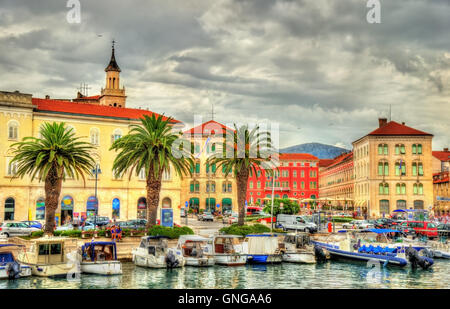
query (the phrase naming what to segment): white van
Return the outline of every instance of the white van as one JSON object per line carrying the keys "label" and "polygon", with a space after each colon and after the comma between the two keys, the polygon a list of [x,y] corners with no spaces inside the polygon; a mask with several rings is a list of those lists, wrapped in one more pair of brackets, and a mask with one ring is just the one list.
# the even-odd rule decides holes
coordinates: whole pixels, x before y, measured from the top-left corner
{"label": "white van", "polygon": [[317,225],[314,223],[308,220],[303,216],[298,215],[294,215],[278,214],[277,217],[277,227],[281,228],[286,231],[287,230],[294,230],[308,232],[312,233],[317,232]]}

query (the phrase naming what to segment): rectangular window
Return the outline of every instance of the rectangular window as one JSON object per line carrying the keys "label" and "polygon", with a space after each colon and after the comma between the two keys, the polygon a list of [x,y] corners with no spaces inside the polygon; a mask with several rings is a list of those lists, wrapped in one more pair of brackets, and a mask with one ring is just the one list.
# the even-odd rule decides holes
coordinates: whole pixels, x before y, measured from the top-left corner
{"label": "rectangular window", "polygon": [[420,144],[418,144],[417,150],[417,154],[422,154],[422,145]]}
{"label": "rectangular window", "polygon": [[389,165],[386,163],[384,166],[384,175],[387,176],[389,175]]}
{"label": "rectangular window", "polygon": [[297,183],[295,180],[293,183],[293,188],[296,189],[297,189]]}
{"label": "rectangular window", "polygon": [[195,171],[198,175],[200,172],[200,163],[196,163],[196,171]]}
{"label": "rectangular window", "polygon": [[413,176],[417,176],[417,165],[414,163],[412,166],[412,174]]}
{"label": "rectangular window", "polygon": [[253,189],[253,183],[251,180],[249,183],[249,188],[252,189]]}
{"label": "rectangular window", "polygon": [[401,154],[405,154],[406,153],[405,144],[404,146],[402,143],[401,148],[400,150]]}
{"label": "rectangular window", "polygon": [[304,170],[302,170],[301,173],[301,178],[304,178],[305,177],[304,172]]}
{"label": "rectangular window", "polygon": [[301,183],[301,189],[305,189],[305,183],[303,180]]}
{"label": "rectangular window", "polygon": [[293,173],[293,177],[296,178],[297,176],[297,171],[294,170]]}
{"label": "rectangular window", "polygon": [[384,146],[384,155],[388,155],[388,146],[386,143]]}
{"label": "rectangular window", "polygon": [[257,188],[260,189],[261,187],[261,183],[259,180],[257,183]]}

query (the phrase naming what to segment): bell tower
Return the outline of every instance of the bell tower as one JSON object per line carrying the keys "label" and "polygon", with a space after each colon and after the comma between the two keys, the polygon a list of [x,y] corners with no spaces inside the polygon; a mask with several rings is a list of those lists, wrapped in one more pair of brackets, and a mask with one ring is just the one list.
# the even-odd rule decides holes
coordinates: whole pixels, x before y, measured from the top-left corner
{"label": "bell tower", "polygon": [[113,39],[112,44],[112,53],[110,61],[108,65],[105,69],[106,75],[106,87],[101,89],[100,105],[103,105],[115,107],[124,108],[126,103],[125,87],[120,88],[120,74],[121,70],[116,61],[115,56],[115,42]]}

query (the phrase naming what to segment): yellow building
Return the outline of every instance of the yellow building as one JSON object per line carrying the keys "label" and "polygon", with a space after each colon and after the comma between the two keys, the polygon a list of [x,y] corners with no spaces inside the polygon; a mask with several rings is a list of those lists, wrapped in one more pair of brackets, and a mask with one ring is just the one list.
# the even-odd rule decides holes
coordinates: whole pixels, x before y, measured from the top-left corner
{"label": "yellow building", "polygon": [[[134,174],[129,181],[128,174],[119,179],[113,177],[112,166],[116,154],[108,149],[114,140],[128,133],[131,124],[140,124],[139,119],[146,115],[153,115],[150,111],[137,109],[125,108],[126,102],[125,89],[120,87],[120,69],[115,61],[114,48],[110,62],[106,70],[106,85],[99,96],[86,97],[79,94],[76,100],[53,100],[48,96],[44,99],[34,98],[30,95],[17,92],[0,92],[0,221],[9,220],[44,219],[44,184],[36,181],[31,182],[29,177],[20,178],[14,177],[16,167],[8,163],[12,159],[10,145],[28,136],[39,137],[39,129],[44,122],[64,122],[74,129],[75,133],[96,146],[94,157],[99,166],[100,173],[97,182],[98,212],[100,216],[116,217],[119,221],[146,217],[146,203],[145,176],[142,172],[138,178]],[[89,176],[84,187],[82,180],[67,179],[63,184],[57,216],[60,223],[70,216],[72,218],[92,214],[95,206],[95,177]],[[181,179],[174,172],[164,174],[159,206],[174,209],[174,221],[179,223],[180,219],[181,193]],[[180,122],[174,120],[172,124],[176,127],[182,127]]]}
{"label": "yellow building", "polygon": [[217,169],[215,165],[210,166],[206,163],[207,159],[216,149],[216,145],[223,142],[225,133],[232,130],[221,124],[213,120],[211,120],[184,132],[184,137],[191,141],[195,164],[191,169],[192,177],[184,178],[181,182],[181,201],[185,204],[187,202],[190,208],[195,211],[203,210],[218,211],[232,211],[237,212],[237,186],[234,175],[231,173],[225,177],[224,169]]}
{"label": "yellow building", "polygon": [[379,128],[365,136],[353,142],[353,149],[355,180],[355,186],[354,190],[356,205],[371,216],[389,215],[394,209],[431,209],[433,204],[432,143],[433,134],[420,131],[394,121],[387,122],[384,118],[379,120]]}

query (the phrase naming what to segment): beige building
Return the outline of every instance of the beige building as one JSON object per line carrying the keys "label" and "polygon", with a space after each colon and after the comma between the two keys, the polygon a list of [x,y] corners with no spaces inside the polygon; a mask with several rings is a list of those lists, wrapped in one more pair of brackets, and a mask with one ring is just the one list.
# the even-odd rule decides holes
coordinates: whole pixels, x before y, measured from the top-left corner
{"label": "beige building", "polygon": [[195,166],[191,167],[192,177],[184,177],[181,183],[181,199],[183,206],[188,203],[190,209],[194,211],[204,210],[229,211],[237,211],[237,186],[234,175],[231,173],[225,177],[224,170],[213,165],[209,166],[206,162],[209,156],[216,150],[216,146],[223,142],[225,133],[232,130],[221,124],[213,120],[211,120],[184,132],[184,137],[191,141],[192,150],[195,160]]}
{"label": "beige building", "polygon": [[350,209],[355,205],[354,198],[354,171],[353,152],[348,152],[338,156],[332,160],[321,160],[319,171],[319,197],[322,199],[329,199],[328,205],[339,206],[345,209]]}
{"label": "beige building", "polygon": [[450,210],[450,195],[449,182],[450,160],[450,152],[448,148],[444,148],[443,151],[433,151],[433,180],[434,202],[434,212],[437,216],[442,215],[449,214]]}
{"label": "beige building", "polygon": [[432,153],[432,134],[420,131],[394,121],[387,122],[387,119],[379,119],[379,128],[365,136],[353,142],[355,185],[355,200],[362,210],[372,216],[389,215],[394,209],[431,209],[433,204]]}
{"label": "beige building", "polygon": [[[44,185],[27,177],[20,179],[15,176],[16,166],[9,163],[12,158],[10,148],[12,144],[28,136],[38,137],[41,125],[45,122],[64,122],[75,130],[76,136],[81,136],[96,147],[94,155],[101,172],[98,177],[97,186],[98,204],[95,199],[95,177],[89,176],[84,187],[82,180],[66,179],[63,184],[57,216],[60,223],[70,216],[70,218],[93,215],[97,203],[99,216],[115,217],[120,220],[133,219],[146,216],[146,204],[145,175],[141,172],[139,176],[133,175],[130,180],[128,175],[116,179],[112,172],[112,165],[116,154],[109,149],[114,140],[128,133],[131,125],[140,123],[139,119],[146,115],[153,115],[150,111],[137,109],[125,108],[126,100],[125,89],[120,87],[120,71],[113,52],[110,63],[106,69],[106,86],[99,96],[87,97],[79,96],[78,100],[53,100],[48,96],[44,99],[34,98],[30,95],[17,92],[0,92],[0,222],[7,220],[43,220],[45,214]],[[160,197],[160,208],[172,208],[174,212],[174,220],[179,223],[180,219],[181,193],[181,179],[172,171],[163,177],[162,191]],[[180,122],[174,120],[172,126],[181,126]]]}

